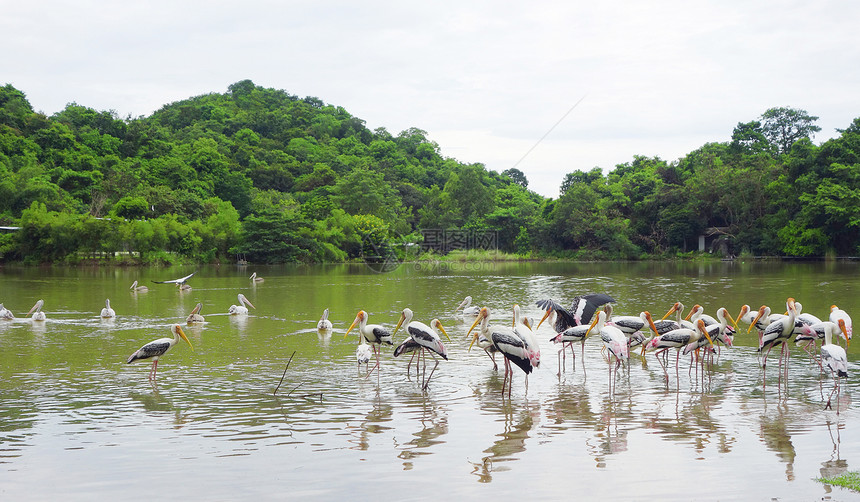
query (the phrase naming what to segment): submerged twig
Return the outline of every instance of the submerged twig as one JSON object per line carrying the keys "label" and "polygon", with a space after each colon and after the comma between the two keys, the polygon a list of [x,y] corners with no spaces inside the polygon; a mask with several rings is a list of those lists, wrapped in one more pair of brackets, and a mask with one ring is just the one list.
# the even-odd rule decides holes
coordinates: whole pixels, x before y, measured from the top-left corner
{"label": "submerged twig", "polygon": [[288,368],[296,352],[295,350],[291,355],[287,363],[281,379],[278,385],[274,391],[272,396],[276,395],[276,394],[282,383],[285,377]]}

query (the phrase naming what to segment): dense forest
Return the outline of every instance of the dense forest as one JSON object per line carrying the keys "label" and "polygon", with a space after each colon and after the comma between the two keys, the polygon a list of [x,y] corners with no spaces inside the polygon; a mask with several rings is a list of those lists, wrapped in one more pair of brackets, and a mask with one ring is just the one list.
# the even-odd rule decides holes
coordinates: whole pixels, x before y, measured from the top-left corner
{"label": "dense forest", "polygon": [[24,93],[10,85],[0,88],[0,226],[21,228],[0,233],[0,261],[74,263],[98,257],[146,263],[182,261],[231,262],[240,257],[257,263],[341,261],[361,258],[371,245],[422,243],[430,230],[492,235],[492,247],[520,256],[595,259],[635,259],[673,256],[698,249],[698,235],[707,235],[716,253],[806,257],[860,255],[860,117],[838,136],[817,146],[811,141],[817,118],[795,108],[769,108],[758,119],[737,124],[728,143],[708,143],[674,162],[639,156],[605,173],[599,167],[586,172],[572,169],[562,183],[558,199],[547,199],[529,190],[526,175],[514,168],[498,173],[440,155],[440,148],[418,127],[394,135],[384,128],[369,130],[364,121],[315,97],[300,98],[282,90],[263,88],[246,79],[230,86],[225,94],[212,93],[169,104],[147,117],[126,118],[73,103],[50,117],[34,111]]}

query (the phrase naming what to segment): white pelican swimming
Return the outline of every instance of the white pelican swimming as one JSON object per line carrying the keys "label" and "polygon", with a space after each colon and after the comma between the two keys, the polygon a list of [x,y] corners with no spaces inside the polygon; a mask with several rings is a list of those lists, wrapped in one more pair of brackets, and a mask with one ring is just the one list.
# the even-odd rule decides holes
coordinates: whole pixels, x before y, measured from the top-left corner
{"label": "white pelican swimming", "polygon": [[450,338],[441,323],[438,319],[433,319],[430,326],[418,321],[413,321],[413,312],[408,308],[404,308],[402,312],[401,317],[392,335],[396,333],[402,325],[412,340],[425,350],[421,352],[429,352],[436,363],[428,378],[423,379],[422,388],[426,390],[439,362],[434,353],[439,355],[446,360],[448,359],[447,350],[442,342],[437,330],[442,332],[450,342]]}
{"label": "white pelican swimming", "polygon": [[174,335],[173,338],[162,338],[149,342],[135,352],[128,358],[127,363],[131,363],[136,360],[141,359],[154,358],[149,376],[149,380],[155,380],[159,358],[165,354],[178,342],[180,337],[188,343],[193,351],[193,346],[184,333],[180,325],[174,324],[171,329]]}
{"label": "white pelican swimming", "polygon": [[249,306],[252,308],[257,308],[240,292],[237,297],[238,299],[238,305],[231,305],[228,310],[228,315],[247,315],[249,311],[245,305]]}
{"label": "white pelican swimming", "polygon": [[148,287],[144,285],[138,285],[138,281],[136,280],[135,280],[129,289],[136,292],[144,292],[148,291]]}
{"label": "white pelican swimming", "polygon": [[263,282],[264,280],[264,278],[260,277],[258,277],[256,272],[255,272],[248,278],[253,282]]}
{"label": "white pelican swimming", "polygon": [[204,317],[200,313],[202,307],[202,303],[197,303],[195,307],[188,316],[186,320],[188,324],[199,323],[204,323]]}
{"label": "white pelican swimming", "polygon": [[46,317],[45,313],[41,311],[41,310],[45,302],[41,299],[36,302],[36,303],[30,310],[27,314],[28,315],[32,314],[32,320],[37,321],[45,321]]}
{"label": "white pelican swimming", "polygon": [[5,308],[3,304],[0,304],[0,320],[14,320],[14,316],[11,310]]}
{"label": "white pelican swimming", "polygon": [[328,318],[329,314],[329,310],[330,309],[326,308],[323,313],[317,325],[317,330],[321,332],[330,332],[333,328],[332,322]]}
{"label": "white pelican swimming", "polygon": [[112,318],[116,317],[116,314],[114,310],[110,306],[110,300],[106,299],[105,303],[105,307],[101,310],[100,317],[103,318]]}
{"label": "white pelican swimming", "polygon": [[472,306],[472,296],[466,296],[462,302],[458,306],[455,311],[462,309],[462,313],[464,317],[471,316],[477,316],[481,309],[477,306]]}

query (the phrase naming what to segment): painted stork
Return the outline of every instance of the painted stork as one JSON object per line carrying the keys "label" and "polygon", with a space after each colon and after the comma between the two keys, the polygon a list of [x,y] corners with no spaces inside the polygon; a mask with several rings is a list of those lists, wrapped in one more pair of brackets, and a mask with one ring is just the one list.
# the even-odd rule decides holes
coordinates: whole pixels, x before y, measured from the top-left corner
{"label": "painted stork", "polygon": [[[796,316],[796,308],[794,298],[788,298],[786,304],[788,315],[769,324],[762,333],[761,340],[758,351],[764,354],[764,359],[762,364],[763,372],[766,372],[766,365],[769,354],[773,347],[777,345],[781,345],[781,350],[779,363],[780,367],[780,380],[782,376],[782,360],[786,358],[786,374],[788,369],[788,359],[791,353],[787,349],[786,343],[794,333]],[[763,380],[765,385],[767,380]],[[760,319],[757,317],[756,322]]]}
{"label": "painted stork", "polygon": [[144,292],[148,291],[148,287],[144,285],[138,285],[138,281],[136,280],[135,280],[129,289],[130,289],[135,292]]}
{"label": "painted stork", "polygon": [[[608,352],[609,376],[609,383],[610,395],[614,394],[614,381],[617,377],[618,370],[621,364],[628,359],[628,345],[627,338],[623,332],[615,326],[608,325],[604,325],[600,331],[600,335],[604,346]],[[605,323],[606,311],[599,311],[597,324]],[[613,369],[612,358],[615,357],[615,378],[612,377]]]}
{"label": "painted stork", "polygon": [[28,316],[32,314],[32,321],[45,321],[46,317],[45,313],[41,310],[44,304],[44,300],[40,299],[34,305],[27,313]]}
{"label": "painted stork", "polygon": [[11,310],[5,308],[3,304],[1,302],[0,304],[0,320],[14,320],[15,317]]}
{"label": "painted stork", "polygon": [[850,346],[850,341],[852,337],[853,329],[851,317],[846,312],[835,305],[832,305],[829,317],[830,321],[836,324],[840,327],[842,336],[846,341],[846,346]]}
{"label": "painted stork", "polygon": [[[506,326],[488,326],[486,328],[486,337],[497,350],[502,353],[504,357],[505,371],[502,390],[503,397],[505,388],[508,385],[508,397],[510,398],[512,387],[513,375],[513,371],[511,367],[511,361],[522,369],[527,376],[533,369],[525,342],[513,328]],[[489,317],[489,309],[484,316],[478,317],[482,321],[486,321]],[[472,344],[479,338],[480,333],[476,332],[473,338]],[[507,383],[510,377],[510,384]]]}
{"label": "painted stork", "polygon": [[204,317],[200,313],[202,307],[202,303],[197,303],[193,310],[191,312],[186,319],[187,324],[199,323],[203,323],[205,321]]}
{"label": "painted stork", "polygon": [[606,315],[602,316],[597,314],[590,325],[576,326],[570,327],[549,340],[556,343],[563,343],[562,348],[559,352],[559,377],[566,363],[566,354],[564,354],[564,344],[568,344],[571,348],[574,360],[574,371],[575,369],[575,353],[571,345],[578,340],[581,344],[583,373],[585,373],[584,354],[584,344],[587,337],[600,333],[605,323]]}
{"label": "painted stork", "polygon": [[392,345],[392,333],[387,329],[380,325],[372,324],[367,324],[368,318],[368,314],[361,309],[357,314],[355,319],[348,329],[344,337],[345,339],[353,329],[358,325],[359,333],[366,341],[370,343],[376,358],[376,365],[371,369],[369,373],[380,368],[380,360],[379,351],[377,346],[383,344]]}
{"label": "painted stork", "polygon": [[435,363],[433,370],[431,370],[430,376],[423,380],[422,384],[422,388],[426,390],[439,362],[434,354],[437,354],[447,361],[447,350],[436,330],[441,331],[450,342],[450,338],[441,323],[438,319],[434,319],[429,326],[421,322],[413,321],[413,312],[408,308],[404,308],[402,312],[401,317],[392,335],[393,337],[402,325],[413,341],[422,347],[422,352],[429,352]]}
{"label": "painted stork", "polygon": [[173,338],[161,338],[148,343],[129,356],[126,363],[131,363],[135,360],[153,358],[153,363],[149,375],[149,380],[154,381],[156,377],[157,367],[159,358],[168,352],[175,344],[179,342],[180,337],[187,342],[193,351],[193,346],[184,333],[180,325],[174,324],[171,329],[174,335]]}
{"label": "painted stork", "polygon": [[106,299],[105,303],[105,307],[101,310],[100,315],[101,318],[115,318],[116,314],[114,310],[110,306],[110,300]]}
{"label": "painted stork", "polygon": [[466,296],[462,302],[456,307],[455,311],[460,311],[462,308],[462,314],[464,317],[477,316],[481,309],[477,306],[472,306],[472,296]]}
{"label": "painted stork", "polygon": [[570,310],[566,309],[551,299],[543,300],[539,300],[536,305],[547,312],[544,316],[545,320],[551,311],[556,311],[556,319],[554,328],[556,332],[561,332],[571,326],[581,325],[590,323],[596,311],[605,304],[615,302],[611,296],[604,294],[587,294],[574,297]]}
{"label": "painted stork", "polygon": [[[655,356],[663,369],[668,384],[668,374],[666,364],[659,356],[664,354],[664,359],[667,359],[666,351],[671,348],[677,349],[676,360],[676,379],[678,376],[678,366],[680,354],[680,349],[691,343],[698,341],[701,336],[710,337],[706,330],[703,332],[697,325],[697,329],[685,328],[680,328],[670,331],[651,339],[645,346],[644,350],[655,350]],[[652,325],[652,331],[657,332],[657,328]]]}
{"label": "painted stork", "polygon": [[480,329],[474,336],[469,348],[470,351],[472,345],[476,343],[478,347],[484,350],[493,363],[493,370],[497,371],[498,368],[495,359],[495,355],[498,351],[496,347],[490,339],[491,329],[489,326],[490,310],[486,307],[482,307],[479,312],[475,321],[467,332],[467,337],[480,322]]}
{"label": "painted stork", "polygon": [[247,307],[256,308],[242,293],[239,293],[237,297],[238,301],[238,305],[231,305],[228,310],[228,315],[247,315],[249,311]]}
{"label": "painted stork", "polygon": [[704,321],[706,326],[717,324],[720,322],[714,317],[704,313],[704,307],[696,303],[691,309],[685,319],[694,325],[696,325],[698,320],[701,319]]}
{"label": "painted stork", "polygon": [[830,371],[834,379],[834,388],[829,395],[825,409],[831,408],[831,399],[836,392],[837,400],[837,414],[839,413],[838,402],[840,383],[840,378],[845,378],[848,376],[847,369],[847,354],[845,349],[838,345],[832,343],[832,337],[835,332],[841,331],[843,335],[848,339],[848,334],[846,331],[845,324],[840,325],[832,322],[823,322],[824,328],[824,343],[821,348],[821,359],[822,365],[827,367]]}

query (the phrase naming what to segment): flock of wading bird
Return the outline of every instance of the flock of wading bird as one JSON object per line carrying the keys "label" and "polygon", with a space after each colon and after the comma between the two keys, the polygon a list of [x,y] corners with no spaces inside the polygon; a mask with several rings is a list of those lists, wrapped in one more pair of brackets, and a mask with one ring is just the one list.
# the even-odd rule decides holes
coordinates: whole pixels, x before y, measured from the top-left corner
{"label": "flock of wading bird", "polygon": [[[841,337],[849,347],[852,336],[852,320],[845,311],[833,304],[827,321],[802,311],[802,306],[792,298],[787,298],[785,313],[775,313],[766,305],[754,311],[744,304],[735,320],[724,307],[717,309],[716,318],[704,313],[704,308],[696,304],[683,319],[684,305],[677,301],[660,320],[655,321],[648,310],[636,316],[614,316],[612,310],[613,298],[605,294],[587,294],[575,297],[569,309],[551,299],[537,301],[536,305],[546,313],[535,327],[533,319],[521,315],[520,305],[513,305],[511,324],[490,325],[490,308],[473,306],[471,296],[467,296],[455,310],[467,319],[475,317],[467,336],[475,330],[469,349],[476,344],[488,354],[496,371],[495,353],[500,353],[504,356],[505,373],[502,389],[503,396],[506,387],[510,398],[513,376],[512,363],[524,371],[528,385],[528,374],[540,366],[540,348],[534,332],[547,320],[557,334],[549,340],[559,345],[559,377],[566,367],[566,349],[570,348],[575,372],[574,342],[580,342],[583,359],[585,339],[597,334],[602,341],[609,369],[611,394],[619,366],[627,360],[631,350],[640,348],[643,358],[646,351],[653,351],[663,370],[668,385],[668,350],[676,349],[676,379],[681,354],[690,355],[690,364],[702,364],[702,372],[720,345],[731,347],[740,322],[748,324],[747,334],[754,328],[758,333],[761,364],[764,372],[771,349],[780,345],[780,382],[788,374],[789,342],[793,341],[811,356],[822,372],[829,371],[835,382],[824,408],[830,408],[833,395],[839,392],[841,378],[847,377],[847,355],[845,349],[832,341]],[[360,341],[356,354],[358,365],[365,364],[367,379],[375,370],[379,379],[381,344],[393,345],[394,337],[402,326],[409,336],[394,349],[394,356],[412,353],[407,369],[408,374],[415,357],[416,377],[421,374],[421,387],[426,390],[439,364],[437,355],[447,361],[448,353],[439,333],[451,340],[439,319],[433,319],[429,325],[413,320],[413,312],[405,307],[393,332],[382,325],[368,323],[368,313],[361,309],[346,332],[344,339],[357,325]],[[173,336],[150,341],[128,357],[127,364],[142,359],[153,359],[148,379],[155,381],[158,360],[182,339],[193,347],[178,323],[171,326]],[[255,308],[242,293],[238,293],[238,305],[231,305],[228,310],[229,315],[248,315],[248,307]],[[40,298],[27,314],[34,321],[45,321],[44,302]],[[316,328],[322,334],[332,332],[332,325],[326,308]],[[192,289],[187,283],[194,273],[178,279],[152,282],[174,284],[183,291]],[[185,321],[189,324],[205,322],[198,302]],[[116,317],[108,299],[100,314],[103,319]],[[14,314],[0,303],[0,320],[14,320]],[[135,293],[149,289],[135,281],[130,288]],[[427,376],[427,353],[433,358],[435,364]],[[254,273],[248,278],[255,283],[264,281]],[[374,357],[376,362],[371,369],[368,364]]]}
{"label": "flock of wading bird", "polygon": [[[792,341],[810,355],[822,372],[829,371],[834,379],[834,386],[828,397],[825,408],[830,408],[833,395],[838,394],[841,378],[847,377],[847,355],[845,349],[833,342],[841,337],[848,347],[852,336],[852,320],[845,311],[833,305],[826,321],[802,311],[802,306],[792,298],[787,298],[785,313],[775,313],[766,305],[755,311],[745,304],[735,320],[725,308],[718,308],[715,317],[705,314],[702,306],[696,305],[683,317],[684,305],[677,301],[660,320],[655,320],[647,310],[636,316],[614,316],[612,310],[613,298],[605,294],[589,294],[575,297],[569,309],[551,299],[541,300],[535,303],[545,314],[535,327],[534,320],[522,315],[519,305],[514,305],[512,323],[490,325],[490,308],[471,306],[472,297],[466,297],[457,308],[465,318],[475,317],[467,335],[475,331],[469,348],[476,344],[488,354],[497,370],[495,354],[500,352],[504,356],[505,374],[502,389],[510,398],[514,364],[527,375],[540,366],[540,348],[534,332],[547,320],[556,333],[549,341],[559,344],[559,376],[566,367],[566,348],[570,349],[575,369],[574,342],[580,342],[583,358],[585,340],[594,335],[600,336],[609,366],[610,394],[620,366],[626,361],[631,350],[653,351],[663,370],[668,385],[668,350],[676,349],[676,379],[681,354],[690,355],[691,364],[702,364],[702,372],[722,344],[731,348],[739,322],[748,324],[747,332],[758,331],[758,350],[763,372],[772,349],[780,345],[780,382],[788,371],[789,345]],[[356,355],[359,365],[366,364],[375,356],[375,365],[367,370],[366,378],[380,367],[378,345],[391,344],[394,336],[403,325],[409,337],[394,350],[394,357],[410,352],[415,357],[425,357],[422,375],[422,387],[426,389],[439,363],[437,355],[447,360],[447,351],[438,333],[448,336],[439,320],[435,319],[428,325],[413,320],[413,312],[408,308],[403,310],[400,320],[393,332],[383,326],[368,324],[368,313],[359,310],[345,337],[358,325],[360,342]],[[431,355],[436,363],[427,377],[425,353]],[[416,365],[416,376],[419,371],[420,360]]]}

